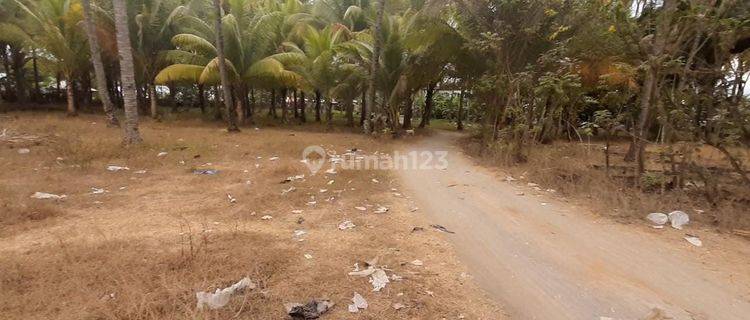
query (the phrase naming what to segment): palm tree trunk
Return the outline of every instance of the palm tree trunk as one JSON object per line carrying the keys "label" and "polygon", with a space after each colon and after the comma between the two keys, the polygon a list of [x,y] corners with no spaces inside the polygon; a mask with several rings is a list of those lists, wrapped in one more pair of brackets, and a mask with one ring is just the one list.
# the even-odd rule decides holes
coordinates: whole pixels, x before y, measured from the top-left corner
{"label": "palm tree trunk", "polygon": [[303,91],[301,91],[300,96],[300,102],[299,100],[300,106],[299,105],[300,111],[300,121],[303,123],[307,122],[306,121],[306,109],[305,92]]}
{"label": "palm tree trunk", "polygon": [[77,112],[75,102],[75,95],[74,93],[75,89],[73,83],[69,75],[66,79],[66,92],[67,112],[67,116],[73,117],[78,115]]}
{"label": "palm tree trunk", "polygon": [[346,112],[347,126],[352,127],[354,126],[354,107],[352,99],[348,99],[345,101],[346,105]]}
{"label": "palm tree trunk", "polygon": [[276,100],[275,89],[272,89],[271,92],[271,104],[269,108],[269,115],[271,115],[273,119],[276,119],[277,115],[276,110]]}
{"label": "palm tree trunk", "polygon": [[26,86],[25,73],[24,64],[25,66],[25,55],[23,51],[17,46],[11,45],[10,47],[12,66],[15,83],[16,97],[18,103],[23,104],[27,102],[28,98],[28,94]]}
{"label": "palm tree trunk", "polygon": [[222,10],[220,0],[213,0],[213,4],[215,16],[214,25],[216,36],[216,43],[218,66],[221,79],[221,83],[223,88],[224,104],[227,111],[228,122],[228,126],[227,130],[230,132],[238,132],[240,131],[237,125],[237,118],[236,113],[232,110],[233,106],[232,100],[231,87],[228,74],[226,68],[226,64],[223,45],[222,18]]}
{"label": "palm tree trunk", "polygon": [[[376,93],[375,82],[376,76],[378,72],[380,55],[381,52],[382,40],[380,36],[385,5],[385,0],[376,0],[377,11],[376,16],[376,20],[374,25],[373,36],[374,40],[373,47],[373,53],[371,59],[370,73],[368,81],[367,98],[369,99],[367,103],[370,107],[373,114],[377,116],[381,112],[375,105],[375,97]],[[376,129],[371,126],[364,126],[366,131],[370,131]]]}
{"label": "palm tree trunk", "polygon": [[326,98],[328,99],[326,115],[326,121],[328,126],[331,127],[332,127],[333,123],[333,100],[330,96],[330,95]]}
{"label": "palm tree trunk", "polygon": [[296,119],[298,119],[299,115],[298,106],[299,105],[298,98],[297,90],[295,88],[293,91],[293,101],[292,105],[293,113],[293,117]]}
{"label": "palm tree trunk", "polygon": [[410,96],[406,99],[404,109],[404,122],[402,128],[406,130],[412,128],[413,105],[413,100],[412,96]]}
{"label": "palm tree trunk", "polygon": [[123,143],[127,145],[132,144],[137,144],[142,142],[138,127],[138,111],[136,85],[135,80],[133,58],[129,30],[126,0],[113,0],[113,4],[115,16],[116,36],[118,50],[120,61],[121,84],[124,104],[125,117],[124,124],[124,136]]}
{"label": "palm tree trunk", "polygon": [[423,128],[427,125],[429,125],[431,114],[432,109],[434,92],[436,87],[437,83],[433,82],[428,85],[426,89],[425,103],[421,120],[418,128]]}
{"label": "palm tree trunk", "polygon": [[153,83],[149,85],[149,90],[150,110],[150,114],[151,118],[156,119],[158,118],[158,100],[155,83],[154,85]]}
{"label": "palm tree trunk", "polygon": [[315,121],[317,122],[321,122],[321,94],[319,90],[315,90]]}
{"label": "palm tree trunk", "polygon": [[281,90],[281,119],[282,123],[286,123],[287,121],[287,95],[288,91],[286,87]]}
{"label": "palm tree trunk", "polygon": [[461,90],[459,96],[459,103],[457,115],[457,130],[461,132],[464,128],[462,120],[463,116],[463,110],[464,94],[464,90]]}
{"label": "palm tree trunk", "polygon": [[205,114],[205,97],[204,86],[203,84],[199,84],[197,85],[198,89],[198,101],[199,107],[201,111],[201,114]]}
{"label": "palm tree trunk", "polygon": [[41,102],[41,96],[42,98],[40,87],[40,82],[36,50],[32,48],[32,59],[34,78],[34,86],[35,88],[34,101],[38,103]]}
{"label": "palm tree trunk", "polygon": [[363,126],[367,116],[367,110],[366,95],[366,91],[362,91],[362,96],[360,102],[360,126]]}

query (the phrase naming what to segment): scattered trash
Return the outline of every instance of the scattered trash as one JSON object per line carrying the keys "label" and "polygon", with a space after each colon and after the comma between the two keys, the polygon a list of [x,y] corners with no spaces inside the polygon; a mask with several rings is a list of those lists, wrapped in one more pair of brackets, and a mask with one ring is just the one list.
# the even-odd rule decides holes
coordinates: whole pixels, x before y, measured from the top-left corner
{"label": "scattered trash", "polygon": [[436,224],[432,224],[431,227],[436,229],[439,231],[446,233],[454,234],[455,232],[449,230],[445,227],[441,225]]}
{"label": "scattered trash", "polygon": [[303,212],[303,210],[300,210],[296,209],[298,210],[292,210],[291,212],[294,214],[302,214]]}
{"label": "scattered trash", "polygon": [[750,230],[748,230],[734,229],[733,232],[736,236],[737,235],[745,237],[750,237]]}
{"label": "scattered trash", "polygon": [[354,313],[360,312],[359,311],[359,309],[367,309],[368,305],[367,301],[358,293],[355,292],[353,297],[352,300],[353,303],[348,306],[348,308],[349,312]]}
{"label": "scattered trash", "polygon": [[391,306],[396,310],[399,310],[405,308],[405,305],[401,303],[395,303]]}
{"label": "scattered trash", "polygon": [[371,180],[373,183],[379,183],[379,180],[378,180],[374,178]]}
{"label": "scattered trash", "polygon": [[303,230],[295,230],[293,234],[293,239],[294,239],[298,241],[303,241],[305,240],[301,237],[304,236],[306,233],[307,235],[307,232]]}
{"label": "scattered trash", "polygon": [[269,215],[265,215],[261,217],[261,220],[271,220],[273,217]]}
{"label": "scattered trash", "polygon": [[236,198],[234,198],[231,194],[227,193],[227,197],[230,203],[235,203],[237,202]]}
{"label": "scattered trash", "polygon": [[514,177],[510,176],[506,176],[504,180],[507,182],[517,181],[516,180]]}
{"label": "scattered trash", "polygon": [[68,197],[65,195],[59,195],[43,192],[35,192],[31,197],[31,198],[40,199],[47,199],[60,200]]}
{"label": "scattered trash", "polygon": [[223,307],[228,304],[232,295],[247,288],[254,289],[256,285],[247,277],[246,277],[229,287],[222,289],[216,289],[215,293],[204,292],[202,291],[196,293],[197,303],[197,308],[201,311],[206,305],[211,309],[218,309]]}
{"label": "scattered trash", "polygon": [[423,262],[422,261],[417,259],[417,260],[412,261],[411,264],[415,266],[423,266]]}
{"label": "scattered trash", "polygon": [[157,157],[163,157],[167,155],[169,153],[165,152],[159,152],[157,155]]}
{"label": "scattered trash", "polygon": [[416,227],[413,227],[411,231],[412,233],[415,232],[422,231],[426,230],[424,228],[419,226],[414,226]]}
{"label": "scattered trash", "polygon": [[338,225],[338,229],[343,230],[352,229],[357,226],[351,221],[347,220],[342,222]]}
{"label": "scattered trash", "polygon": [[541,204],[542,206],[546,206],[549,204],[545,202],[542,202]]}
{"label": "scattered trash", "polygon": [[331,180],[327,182],[328,185],[332,185],[334,182],[334,180]]}
{"label": "scattered trash", "polygon": [[279,157],[275,156],[271,157],[270,156],[269,161],[275,161],[279,159]]}
{"label": "scattered trash", "polygon": [[288,183],[296,180],[300,180],[305,178],[305,175],[295,175],[297,176],[292,176],[288,177],[280,183]]}
{"label": "scattered trash", "polygon": [[382,206],[378,206],[374,211],[374,213],[379,214],[385,213],[389,211],[390,210],[386,207]]}
{"label": "scattered trash", "polygon": [[669,220],[671,221],[671,225],[673,228],[681,230],[685,224],[689,223],[689,218],[688,214],[682,211],[674,211],[669,214]]}
{"label": "scattered trash", "polygon": [[683,238],[695,246],[700,247],[702,246],[702,242],[701,239],[695,236],[691,235],[687,235],[687,236]]}
{"label": "scattered trash", "polygon": [[366,211],[367,209],[367,208],[362,206],[358,206],[354,208],[360,211]]}
{"label": "scattered trash", "polygon": [[112,165],[108,165],[106,168],[108,171],[117,172],[117,171],[130,170],[130,168],[122,166]]}
{"label": "scattered trash", "polygon": [[527,182],[527,186],[530,187],[536,187],[540,186],[538,184],[529,182],[528,184]]}
{"label": "scattered trash", "polygon": [[419,210],[419,208],[417,207],[413,207],[412,209],[411,207],[409,211],[411,212],[415,212]]}
{"label": "scattered trash", "polygon": [[296,222],[298,223],[296,224],[302,224],[305,220],[303,217],[299,217]]}
{"label": "scattered trash", "polygon": [[144,174],[148,172],[145,170],[139,170],[134,172],[136,174]]}
{"label": "scattered trash", "polygon": [[409,129],[405,131],[407,135],[413,135],[415,134],[415,130],[413,129]]}
{"label": "scattered trash", "polygon": [[30,149],[26,148],[21,148],[16,151],[20,154],[26,154],[30,153]]}
{"label": "scattered trash", "polygon": [[292,186],[292,187],[289,188],[281,191],[283,192],[281,194],[282,196],[287,194],[288,193],[296,190],[296,188]]}
{"label": "scattered trash", "polygon": [[304,257],[309,260],[310,259],[311,259],[314,257],[310,254],[306,254],[308,253],[304,254]]}
{"label": "scattered trash", "polygon": [[321,193],[325,193],[329,190],[327,189],[319,189],[319,192]]}
{"label": "scattered trash", "polygon": [[371,265],[368,269],[362,270],[357,270],[359,265],[355,265],[355,271],[350,272],[349,275],[353,276],[357,276],[364,277],[369,276],[370,278],[368,282],[372,284],[374,292],[378,292],[386,286],[390,281],[385,271],[379,268],[376,268]]}
{"label": "scattered trash", "polygon": [[335,304],[327,300],[320,299],[322,300],[313,300],[308,303],[304,305],[297,303],[286,303],[285,306],[288,315],[294,320],[301,320],[318,319],[323,314],[332,308]]}
{"label": "scattered trash", "polygon": [[92,192],[90,193],[93,194],[102,194],[108,191],[102,188],[99,188],[91,187]]}
{"label": "scattered trash", "polygon": [[669,221],[669,217],[666,214],[662,213],[651,213],[647,215],[646,219],[655,224],[660,226],[665,224]]}
{"label": "scattered trash", "polygon": [[195,169],[194,171],[193,169],[193,174],[200,175],[214,175],[218,174],[219,171],[215,169]]}

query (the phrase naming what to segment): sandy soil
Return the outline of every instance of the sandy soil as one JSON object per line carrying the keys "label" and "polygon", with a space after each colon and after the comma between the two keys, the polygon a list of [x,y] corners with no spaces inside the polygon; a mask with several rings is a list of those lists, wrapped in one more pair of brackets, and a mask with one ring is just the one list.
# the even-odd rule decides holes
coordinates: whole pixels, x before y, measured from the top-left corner
{"label": "sandy soil", "polygon": [[[527,186],[530,181],[505,182],[500,179],[506,175],[476,165],[454,145],[458,135],[442,132],[425,139],[421,143],[402,146],[402,152],[448,150],[448,170],[400,170],[399,175],[405,187],[425,209],[426,216],[456,233],[446,235],[478,283],[486,290],[516,319],[747,319],[750,311],[750,244],[745,240],[690,226],[683,230],[653,229],[644,221],[642,225],[623,225],[546,192],[537,192]],[[699,236],[703,242],[703,247],[695,247],[682,238],[688,234]]]}
{"label": "sandy soil", "polygon": [[[302,150],[309,145],[320,145],[330,152],[343,153],[354,147],[362,154],[389,151],[389,145],[357,134],[316,132],[320,128],[310,127],[244,129],[242,133],[229,135],[216,124],[185,121],[169,123],[145,122],[141,128],[147,144],[124,151],[119,144],[120,130],[106,128],[100,118],[85,115],[75,119],[43,114],[15,114],[0,118],[0,130],[9,129],[8,133],[36,135],[33,141],[0,144],[0,254],[0,319],[284,319],[284,303],[326,298],[337,304],[323,318],[341,319],[503,319],[505,314],[476,286],[440,232],[429,228],[429,222],[389,172],[365,170],[312,175],[300,161]],[[259,287],[234,297],[228,306],[218,311],[202,312],[196,309],[195,292],[225,287],[246,276],[250,277]],[[374,292],[367,278],[348,276],[349,271],[374,259],[393,279],[381,292]],[[346,310],[355,292],[362,294],[370,306],[354,315]],[[65,200],[40,200],[29,197],[37,191],[68,195]],[[218,175],[195,175],[193,169],[219,169]],[[341,231],[336,226],[350,219],[357,227]],[[130,170],[107,172],[108,164],[127,166]],[[383,215],[373,212],[380,204],[391,209]],[[285,178],[302,174],[305,178],[281,184]],[[306,230],[305,236],[294,238],[294,230]],[[93,187],[107,190],[101,194],[92,194]],[[29,148],[30,153],[18,153],[19,148]],[[420,266],[411,263],[418,259],[424,263]]]}

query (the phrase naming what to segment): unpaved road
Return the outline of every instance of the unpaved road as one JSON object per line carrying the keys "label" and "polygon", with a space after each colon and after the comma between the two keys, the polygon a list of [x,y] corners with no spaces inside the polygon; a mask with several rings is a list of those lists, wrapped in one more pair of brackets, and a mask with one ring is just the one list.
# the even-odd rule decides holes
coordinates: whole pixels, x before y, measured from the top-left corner
{"label": "unpaved road", "polygon": [[[420,206],[429,219],[452,230],[456,234],[446,234],[476,281],[515,319],[643,319],[656,307],[674,319],[750,319],[750,291],[747,242],[741,240],[716,237],[727,243],[713,243],[704,238],[704,248],[693,247],[682,239],[684,232],[677,234],[676,230],[650,230],[631,225],[624,225],[577,210],[570,204],[553,199],[534,196],[527,189],[525,196],[516,195],[526,183],[511,184],[500,180],[492,171],[475,165],[454,146],[457,135],[442,132],[407,147],[403,151],[448,151],[448,170],[398,170],[403,184]],[[724,245],[745,246],[734,253],[715,254],[711,251],[722,251]],[[712,256],[737,258],[740,263],[730,263]],[[669,235],[673,241],[665,241]]]}

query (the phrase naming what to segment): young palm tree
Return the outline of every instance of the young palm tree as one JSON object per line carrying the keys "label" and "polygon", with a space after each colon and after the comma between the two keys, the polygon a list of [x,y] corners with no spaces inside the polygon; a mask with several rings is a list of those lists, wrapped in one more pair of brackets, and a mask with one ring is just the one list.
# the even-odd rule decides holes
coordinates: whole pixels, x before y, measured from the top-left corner
{"label": "young palm tree", "polygon": [[74,85],[76,78],[84,72],[88,72],[88,50],[84,35],[79,32],[78,24],[80,20],[79,10],[80,6],[71,3],[67,0],[27,1],[16,0],[10,3],[18,7],[23,18],[15,24],[5,23],[0,23],[0,39],[20,39],[28,47],[41,49],[46,53],[39,60],[46,67],[63,76],[66,83],[67,112],[68,116],[77,116],[77,108],[75,102]]}
{"label": "young palm tree", "polygon": [[124,125],[124,136],[123,143],[127,145],[136,144],[142,142],[138,127],[138,114],[137,97],[132,49],[129,30],[127,10],[127,5],[125,0],[113,0],[117,44],[120,61],[120,65],[121,83],[123,96],[125,116]]}
{"label": "young palm tree", "polygon": [[109,126],[119,126],[119,122],[115,116],[114,111],[114,107],[109,96],[106,81],[106,77],[103,63],[102,62],[101,54],[91,10],[90,0],[82,0],[85,29],[87,34],[96,80],[97,90]]}

